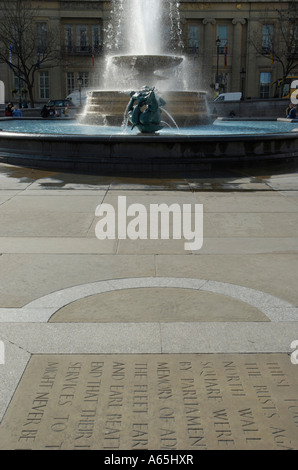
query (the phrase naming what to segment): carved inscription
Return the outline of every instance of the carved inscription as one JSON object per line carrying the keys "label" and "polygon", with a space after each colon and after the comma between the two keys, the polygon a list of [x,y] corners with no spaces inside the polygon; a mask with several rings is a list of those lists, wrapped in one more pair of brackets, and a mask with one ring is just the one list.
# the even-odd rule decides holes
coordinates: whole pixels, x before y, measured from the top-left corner
{"label": "carved inscription", "polygon": [[223,364],[224,369],[225,373],[226,381],[232,396],[239,397],[245,397],[246,393],[242,381],[241,383],[241,378],[235,362],[233,361],[224,361]]}
{"label": "carved inscription", "polygon": [[184,423],[186,433],[190,448],[197,449],[207,449],[207,446],[201,412],[201,404],[199,398],[199,394],[193,374],[193,369],[191,361],[186,362],[182,360],[179,364],[180,373],[184,375],[180,378],[180,383],[182,394],[182,399],[184,410]]}
{"label": "carved inscription", "polygon": [[149,400],[148,377],[148,363],[146,362],[137,361],[134,365],[134,373],[132,409],[132,420],[130,432],[131,438],[131,449],[148,449],[149,439]]}
{"label": "carved inscription", "polygon": [[54,385],[58,370],[58,362],[49,361],[43,369],[39,382],[33,394],[33,399],[29,403],[29,409],[22,425],[20,428],[17,440],[21,443],[23,442],[30,443],[35,441],[40,426],[44,417],[50,397],[50,392]]}
{"label": "carved inscription", "polygon": [[170,452],[181,449],[197,450],[204,449],[298,449],[298,376],[287,355],[248,355],[191,354],[187,355],[45,355],[32,357],[0,427],[0,449],[99,449],[113,451],[130,449],[135,450],[158,449]]}

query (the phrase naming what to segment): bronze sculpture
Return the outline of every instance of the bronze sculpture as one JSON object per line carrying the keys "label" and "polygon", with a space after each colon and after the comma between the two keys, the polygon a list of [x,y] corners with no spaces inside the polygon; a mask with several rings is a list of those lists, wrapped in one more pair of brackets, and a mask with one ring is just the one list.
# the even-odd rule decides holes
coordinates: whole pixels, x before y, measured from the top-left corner
{"label": "bronze sculpture", "polygon": [[143,133],[153,133],[164,128],[160,123],[161,121],[161,111],[160,107],[165,105],[166,103],[161,97],[157,97],[152,87],[152,89],[146,86],[137,92],[133,91],[130,94],[130,100],[127,107],[128,120],[132,123],[132,128],[136,127]]}

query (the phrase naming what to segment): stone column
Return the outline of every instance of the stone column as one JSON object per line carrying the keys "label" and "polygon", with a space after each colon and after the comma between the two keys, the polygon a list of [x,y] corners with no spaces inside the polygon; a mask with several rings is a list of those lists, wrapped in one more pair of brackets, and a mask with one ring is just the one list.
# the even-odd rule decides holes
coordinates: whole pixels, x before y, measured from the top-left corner
{"label": "stone column", "polygon": [[242,62],[242,27],[246,22],[246,20],[242,18],[235,18],[231,21],[234,26],[233,31],[233,35],[232,58],[232,68],[231,87],[231,91],[241,91],[242,84],[241,81],[240,72],[243,65]]}
{"label": "stone column", "polygon": [[214,83],[214,79],[212,71],[213,65],[213,60],[215,44],[215,38],[213,34],[213,27],[216,23],[216,20],[212,18],[203,18],[204,32],[204,43],[203,66],[203,75],[202,73],[205,89],[211,92],[210,85],[212,83]]}

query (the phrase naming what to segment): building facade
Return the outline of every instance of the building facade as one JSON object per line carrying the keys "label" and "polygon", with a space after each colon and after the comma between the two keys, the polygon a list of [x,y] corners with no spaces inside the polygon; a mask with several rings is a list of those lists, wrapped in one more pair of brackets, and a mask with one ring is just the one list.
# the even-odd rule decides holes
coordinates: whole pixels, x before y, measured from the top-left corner
{"label": "building facade", "polygon": [[[281,35],[278,13],[279,8],[287,9],[287,2],[260,0],[248,0],[196,1],[180,0],[178,8],[180,43],[175,45],[175,50],[187,57],[192,69],[192,89],[205,90],[212,96],[220,92],[243,92],[246,98],[269,98],[274,96],[275,90],[274,83],[283,76],[282,67],[275,57],[275,53],[271,45],[271,38]],[[41,104],[51,99],[64,98],[79,86],[97,88],[102,86],[105,67],[106,56],[114,45],[111,36],[111,12],[126,0],[109,1],[103,0],[71,0],[55,1],[47,0],[37,1],[33,2],[38,8],[38,17],[35,18],[38,34],[46,39],[47,32],[54,29],[59,32],[57,36],[57,43],[61,56],[60,64],[40,66],[34,86],[35,102]],[[7,64],[0,63],[0,78],[5,84],[5,101],[14,100],[18,96],[26,99],[26,89]],[[166,4],[171,0],[163,0]]]}

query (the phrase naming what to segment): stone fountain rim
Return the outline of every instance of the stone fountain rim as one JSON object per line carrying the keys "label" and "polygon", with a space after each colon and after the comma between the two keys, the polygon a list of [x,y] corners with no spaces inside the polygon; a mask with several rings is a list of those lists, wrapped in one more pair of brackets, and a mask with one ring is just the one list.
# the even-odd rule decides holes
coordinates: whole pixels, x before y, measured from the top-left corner
{"label": "stone fountain rim", "polygon": [[[251,134],[207,135],[181,134],[177,133],[178,134],[136,134],[132,135],[126,134],[111,134],[111,133],[96,135],[67,134],[34,133],[30,133],[11,131],[0,131],[0,151],[1,149],[1,143],[4,138],[10,140],[18,139],[21,140],[58,141],[63,140],[76,142],[80,141],[84,142],[117,141],[135,141],[144,140],[160,142],[170,142],[174,140],[178,142],[188,141],[199,142],[238,142],[247,141],[289,140],[298,139],[298,132],[260,133]],[[36,120],[45,120],[37,118]],[[29,117],[27,120],[31,120]]]}
{"label": "stone fountain rim", "polygon": [[259,163],[265,160],[271,162],[298,159],[298,133],[253,134],[225,136],[163,135],[82,135],[31,134],[4,131],[0,133],[0,162],[17,165],[39,168],[48,168],[66,171],[84,171],[105,172],[116,175],[127,173],[137,174],[141,172],[169,172],[194,171],[209,168],[214,168],[218,165],[236,164]]}

